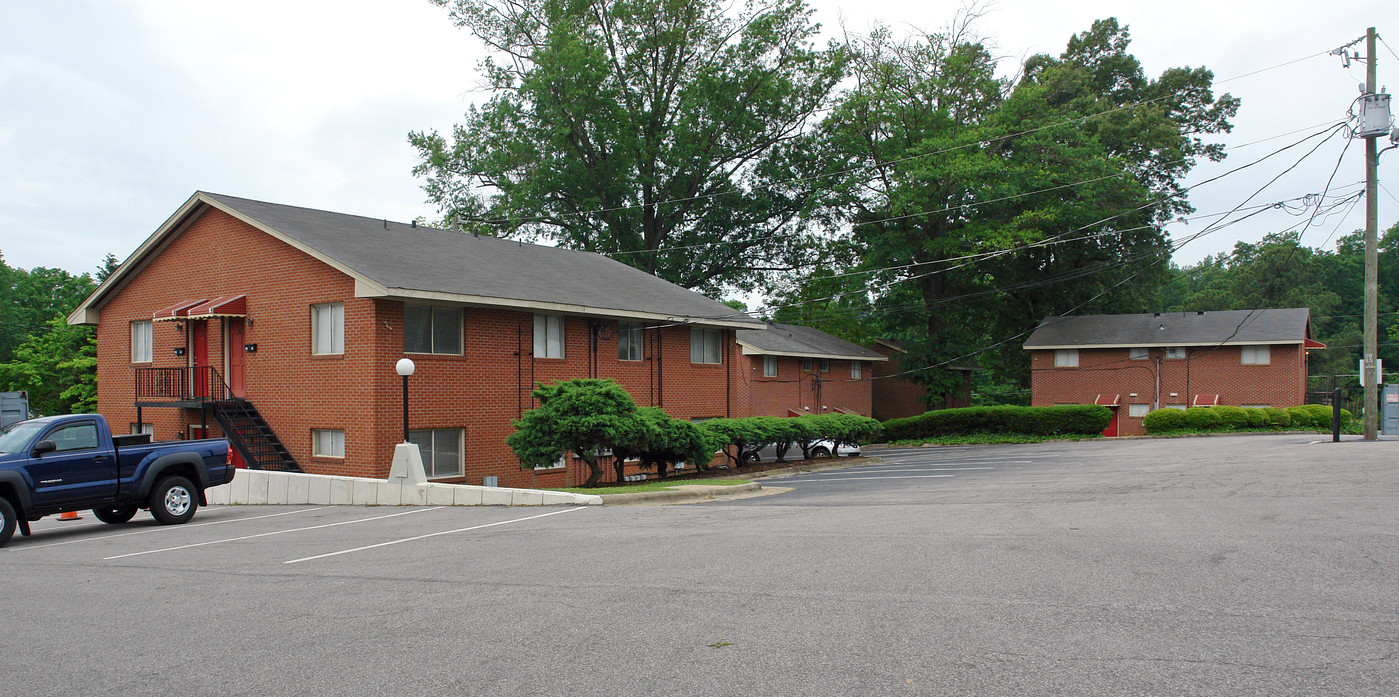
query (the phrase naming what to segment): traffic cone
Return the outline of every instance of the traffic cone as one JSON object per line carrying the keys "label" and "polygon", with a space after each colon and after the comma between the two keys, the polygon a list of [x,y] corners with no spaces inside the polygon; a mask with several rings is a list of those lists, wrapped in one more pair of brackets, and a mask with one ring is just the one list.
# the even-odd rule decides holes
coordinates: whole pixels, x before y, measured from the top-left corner
{"label": "traffic cone", "polygon": [[69,511],[65,512],[62,512],[58,520],[65,521],[73,521],[80,520],[81,518],[76,511]]}

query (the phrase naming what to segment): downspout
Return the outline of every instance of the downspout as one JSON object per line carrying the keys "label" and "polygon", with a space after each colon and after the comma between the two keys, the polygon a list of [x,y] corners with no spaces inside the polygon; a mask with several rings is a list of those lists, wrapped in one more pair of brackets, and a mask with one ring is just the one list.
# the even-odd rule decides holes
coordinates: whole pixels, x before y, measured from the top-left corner
{"label": "downspout", "polygon": [[725,328],[724,333],[725,361],[726,381],[726,418],[732,418],[732,382],[731,365],[732,361],[731,334],[731,330]]}
{"label": "downspout", "polygon": [[522,364],[523,352],[522,346],[523,328],[523,324],[517,324],[517,351],[514,353],[517,358],[517,380],[516,384],[517,398],[517,420],[523,417],[523,392],[520,383],[523,378],[523,368]]}
{"label": "downspout", "polygon": [[1160,409],[1160,390],[1161,392],[1160,381],[1161,355],[1158,354],[1155,360],[1155,393],[1154,397],[1153,410]]}
{"label": "downspout", "polygon": [[656,352],[657,356],[656,375],[656,406],[663,409],[663,329],[658,328],[656,339]]}

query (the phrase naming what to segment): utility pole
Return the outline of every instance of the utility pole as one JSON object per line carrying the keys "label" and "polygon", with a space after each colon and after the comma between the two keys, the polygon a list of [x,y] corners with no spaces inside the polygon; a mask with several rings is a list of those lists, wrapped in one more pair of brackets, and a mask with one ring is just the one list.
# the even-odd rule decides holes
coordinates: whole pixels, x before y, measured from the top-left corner
{"label": "utility pole", "polygon": [[[1366,212],[1363,331],[1364,335],[1364,440],[1377,441],[1378,411],[1378,389],[1379,375],[1377,369],[1377,296],[1378,264],[1377,247],[1378,225],[1377,172],[1377,135],[1365,136]],[[1372,95],[1378,92],[1376,66],[1376,29],[1370,26],[1366,36],[1367,60],[1367,74],[1366,95]]]}

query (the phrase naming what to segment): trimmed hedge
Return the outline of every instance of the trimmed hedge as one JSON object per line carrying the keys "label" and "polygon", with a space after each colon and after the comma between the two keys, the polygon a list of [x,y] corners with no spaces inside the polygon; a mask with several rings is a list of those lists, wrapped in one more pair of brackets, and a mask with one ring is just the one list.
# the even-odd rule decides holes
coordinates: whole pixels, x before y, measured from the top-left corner
{"label": "trimmed hedge", "polygon": [[910,440],[952,435],[993,434],[1057,435],[1099,435],[1112,419],[1111,409],[1095,405],[1068,405],[1051,407],[1031,407],[1011,406],[977,407],[937,410],[917,416],[890,420],[882,423],[884,436],[887,440]]}
{"label": "trimmed hedge", "polygon": [[747,453],[758,450],[770,443],[777,443],[780,451],[784,445],[798,447],[804,458],[810,457],[811,444],[821,440],[830,440],[839,444],[852,444],[877,437],[881,424],[872,418],[852,414],[834,413],[793,417],[775,417],[767,416],[713,419],[704,422],[699,425],[716,437],[716,441],[725,447],[725,454],[735,462],[743,462]]}
{"label": "trimmed hedge", "polygon": [[[1159,409],[1148,413],[1143,420],[1144,429],[1149,433],[1178,432],[1214,432],[1280,430],[1295,428],[1328,431],[1332,428],[1332,407],[1312,404],[1285,408],[1244,408],[1233,406],[1195,407],[1187,410],[1173,409]],[[1342,409],[1341,414],[1341,426],[1343,430],[1350,429],[1353,417],[1349,411]]]}

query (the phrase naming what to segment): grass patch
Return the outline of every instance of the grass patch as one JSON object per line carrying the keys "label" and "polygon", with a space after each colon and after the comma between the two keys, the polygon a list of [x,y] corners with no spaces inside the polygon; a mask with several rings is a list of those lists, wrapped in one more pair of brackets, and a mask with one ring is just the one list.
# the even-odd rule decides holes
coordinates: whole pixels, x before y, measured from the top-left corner
{"label": "grass patch", "polygon": [[732,486],[750,483],[747,479],[686,479],[682,480],[650,481],[630,485],[602,487],[579,487],[546,489],[552,491],[601,495],[605,494],[632,493],[655,491],[671,490],[678,486],[689,485],[724,486]]}
{"label": "grass patch", "polygon": [[1008,434],[960,434],[889,441],[888,446],[920,446],[926,444],[950,445],[989,444],[1024,444],[1051,441],[1074,441],[1101,438],[1101,435],[1070,434],[1048,435]]}

